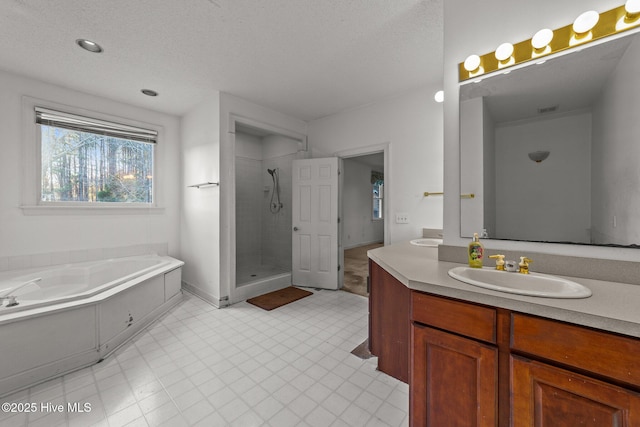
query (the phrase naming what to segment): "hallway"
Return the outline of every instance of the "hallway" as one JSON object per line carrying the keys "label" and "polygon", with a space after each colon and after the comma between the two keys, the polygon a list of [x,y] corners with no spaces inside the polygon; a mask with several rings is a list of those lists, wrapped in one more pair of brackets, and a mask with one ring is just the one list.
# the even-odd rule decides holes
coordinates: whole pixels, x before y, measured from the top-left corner
{"label": "hallway", "polygon": [[376,243],[344,250],[344,281],[343,290],[352,293],[363,296],[368,297],[367,287],[368,267],[368,262],[367,251],[373,249],[384,246],[383,243]]}

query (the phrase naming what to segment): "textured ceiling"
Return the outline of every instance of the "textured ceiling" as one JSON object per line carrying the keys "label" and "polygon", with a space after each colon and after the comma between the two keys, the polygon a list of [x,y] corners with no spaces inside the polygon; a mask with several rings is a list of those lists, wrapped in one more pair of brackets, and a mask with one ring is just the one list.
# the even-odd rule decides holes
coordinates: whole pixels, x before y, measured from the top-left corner
{"label": "textured ceiling", "polygon": [[[58,0],[0,0],[0,68],[9,71],[85,92],[180,116],[201,100],[209,90],[220,90],[304,120],[314,119],[397,95],[427,84],[439,84],[442,80],[442,0]],[[81,50],[74,42],[79,38],[87,38],[100,44],[105,51],[98,55]],[[158,98],[149,98],[139,92],[144,87],[160,92]]]}

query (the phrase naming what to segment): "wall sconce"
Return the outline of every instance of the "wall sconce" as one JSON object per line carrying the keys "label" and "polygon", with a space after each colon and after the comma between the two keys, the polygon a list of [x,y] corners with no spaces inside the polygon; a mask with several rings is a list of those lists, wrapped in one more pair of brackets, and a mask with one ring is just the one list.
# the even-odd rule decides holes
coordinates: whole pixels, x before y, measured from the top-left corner
{"label": "wall sconce", "polygon": [[534,152],[528,153],[528,157],[533,161],[537,163],[541,163],[544,160],[550,155],[550,151],[536,151]]}
{"label": "wall sconce", "polygon": [[464,62],[459,64],[459,81],[475,80],[485,75],[499,70],[504,72],[506,68],[533,60],[539,61],[539,58],[568,49],[576,45],[610,36],[629,29],[640,27],[640,0],[627,0],[625,4],[604,12],[590,11],[581,14],[572,24],[554,30],[545,28],[539,31],[530,39],[515,44],[503,43],[494,52],[490,52],[483,55],[470,55]]}

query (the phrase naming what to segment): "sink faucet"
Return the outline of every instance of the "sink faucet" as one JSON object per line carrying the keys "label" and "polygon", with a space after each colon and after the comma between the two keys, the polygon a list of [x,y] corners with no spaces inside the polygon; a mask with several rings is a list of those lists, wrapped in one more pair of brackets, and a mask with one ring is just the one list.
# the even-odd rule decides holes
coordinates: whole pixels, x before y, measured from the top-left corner
{"label": "sink faucet", "polygon": [[532,260],[526,257],[522,256],[523,257],[520,257],[519,269],[519,273],[524,274],[529,274],[529,263],[530,263],[534,262]]}
{"label": "sink faucet", "polygon": [[489,258],[494,259],[496,259],[496,264],[495,268],[496,270],[505,271],[505,255],[499,254],[495,254],[497,255],[493,255],[489,256]]}

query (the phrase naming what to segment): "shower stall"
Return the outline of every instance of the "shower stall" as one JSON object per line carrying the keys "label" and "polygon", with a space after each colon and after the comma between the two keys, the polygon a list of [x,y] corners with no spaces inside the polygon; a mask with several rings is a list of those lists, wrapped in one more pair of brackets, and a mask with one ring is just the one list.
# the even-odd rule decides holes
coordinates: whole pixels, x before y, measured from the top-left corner
{"label": "shower stall", "polygon": [[292,161],[298,157],[299,141],[280,135],[268,133],[254,128],[237,125],[235,140],[236,246],[236,289],[254,286],[264,289],[277,289],[291,284],[291,239]]}

